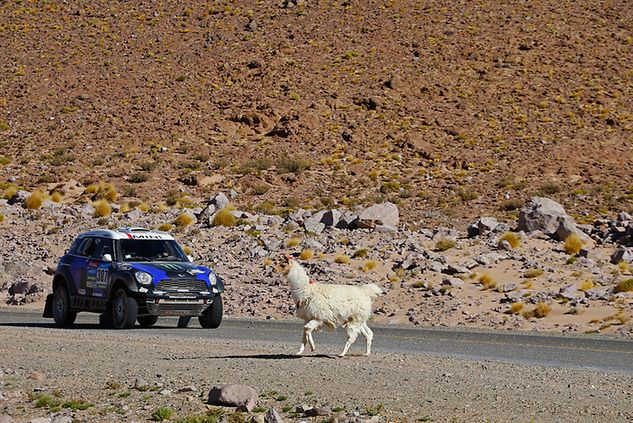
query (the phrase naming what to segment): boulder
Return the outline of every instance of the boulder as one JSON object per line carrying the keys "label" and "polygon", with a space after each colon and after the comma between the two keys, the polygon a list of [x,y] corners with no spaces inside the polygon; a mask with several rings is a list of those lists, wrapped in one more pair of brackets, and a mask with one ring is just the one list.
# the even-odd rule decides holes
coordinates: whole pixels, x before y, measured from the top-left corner
{"label": "boulder", "polygon": [[257,403],[258,395],[254,389],[246,385],[236,384],[226,384],[224,385],[216,386],[211,389],[208,396],[208,402],[210,405],[231,406],[246,410],[250,412],[253,410]]}
{"label": "boulder", "polygon": [[633,253],[632,249],[626,248],[618,248],[612,255],[610,259],[610,263],[617,264],[621,262],[633,263]]}
{"label": "boulder", "polygon": [[468,237],[475,237],[489,234],[494,230],[499,223],[496,218],[492,217],[478,217],[474,222],[469,225],[467,229]]}
{"label": "boulder", "polygon": [[[361,211],[358,217],[359,223],[375,227],[377,225],[384,225],[393,227],[397,227],[399,223],[399,211],[396,205],[390,202],[386,202],[372,206]],[[360,224],[359,227],[363,227]]]}
{"label": "boulder", "polygon": [[6,414],[2,414],[1,416],[0,414],[0,423],[13,423],[14,421],[12,417]]}
{"label": "boulder", "polygon": [[569,300],[576,300],[582,298],[584,298],[584,292],[579,292],[575,286],[570,284],[560,288],[558,295],[560,297]]}
{"label": "boulder", "polygon": [[322,221],[326,211],[320,211],[305,219],[304,223],[304,227],[307,232],[311,232],[315,234],[319,234],[325,229],[326,225]]}
{"label": "boulder", "polygon": [[541,197],[533,197],[528,201],[520,211],[518,221],[518,230],[522,230],[526,232],[540,231],[550,236],[554,234],[559,228],[561,220],[571,219],[565,211],[562,205],[550,199]]}
{"label": "boulder", "polygon": [[274,408],[270,408],[266,413],[264,417],[264,419],[265,423],[283,423],[283,419],[282,418],[277,411]]}

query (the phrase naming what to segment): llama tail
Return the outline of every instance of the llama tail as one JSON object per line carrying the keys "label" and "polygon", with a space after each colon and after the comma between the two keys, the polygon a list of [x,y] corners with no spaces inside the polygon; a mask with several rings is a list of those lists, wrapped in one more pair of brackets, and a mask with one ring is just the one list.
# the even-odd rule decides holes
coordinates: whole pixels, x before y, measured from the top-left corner
{"label": "llama tail", "polygon": [[369,295],[371,299],[374,299],[383,293],[382,289],[375,284],[366,284],[362,286],[362,289]]}

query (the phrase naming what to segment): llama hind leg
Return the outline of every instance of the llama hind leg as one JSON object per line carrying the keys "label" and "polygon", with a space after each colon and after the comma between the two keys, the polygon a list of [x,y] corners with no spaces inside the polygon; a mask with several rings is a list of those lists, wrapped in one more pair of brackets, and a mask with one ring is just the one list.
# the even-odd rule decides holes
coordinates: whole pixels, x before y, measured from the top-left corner
{"label": "llama hind leg", "polygon": [[346,329],[347,335],[347,341],[343,350],[339,355],[339,357],[341,357],[345,356],[351,346],[355,341],[360,331],[361,331],[359,327],[354,325],[348,325]]}
{"label": "llama hind leg", "polygon": [[302,343],[298,352],[297,351],[297,355],[303,354],[306,345],[309,344],[313,352],[315,349],[315,345],[312,336],[312,332],[316,329],[321,326],[321,322],[315,320],[311,320],[304,325],[303,330],[303,334]]}
{"label": "llama hind leg", "polygon": [[364,355],[368,356],[371,352],[371,348],[373,337],[373,333],[366,323],[363,323],[360,328],[361,333],[365,336],[366,340],[366,352]]}

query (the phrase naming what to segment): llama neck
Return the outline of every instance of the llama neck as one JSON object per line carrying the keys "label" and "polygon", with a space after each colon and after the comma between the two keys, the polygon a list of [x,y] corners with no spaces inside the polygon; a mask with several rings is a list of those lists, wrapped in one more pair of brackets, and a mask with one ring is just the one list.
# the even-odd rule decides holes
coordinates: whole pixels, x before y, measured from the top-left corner
{"label": "llama neck", "polygon": [[304,268],[299,264],[294,261],[290,262],[290,269],[288,275],[288,279],[291,286],[291,291],[300,290],[304,288],[309,284],[309,277],[306,272]]}

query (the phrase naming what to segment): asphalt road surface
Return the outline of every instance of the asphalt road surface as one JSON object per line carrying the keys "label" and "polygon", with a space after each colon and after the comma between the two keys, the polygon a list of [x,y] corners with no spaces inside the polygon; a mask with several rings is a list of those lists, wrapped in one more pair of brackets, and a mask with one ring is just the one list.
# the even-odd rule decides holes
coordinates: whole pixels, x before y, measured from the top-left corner
{"label": "asphalt road surface", "polygon": [[[595,370],[633,374],[633,340],[607,338],[594,335],[584,337],[446,329],[427,329],[371,325],[374,332],[373,351],[435,356],[549,366],[561,368]],[[177,318],[163,317],[154,327],[145,329],[138,327],[134,329],[139,334],[180,338],[202,338],[229,341],[244,341],[277,344],[295,344],[298,348],[301,337],[301,321],[256,321],[240,319],[225,319],[219,329],[202,329],[194,318],[187,329],[176,329]],[[53,319],[43,319],[40,312],[1,308],[0,313],[0,326],[17,327],[55,327]],[[334,332],[326,331],[315,333],[314,337],[319,351],[340,352],[345,342],[344,331],[340,329]],[[98,326],[98,315],[80,312],[74,326],[68,330],[105,331]],[[364,351],[364,338],[360,336],[350,351]]]}

